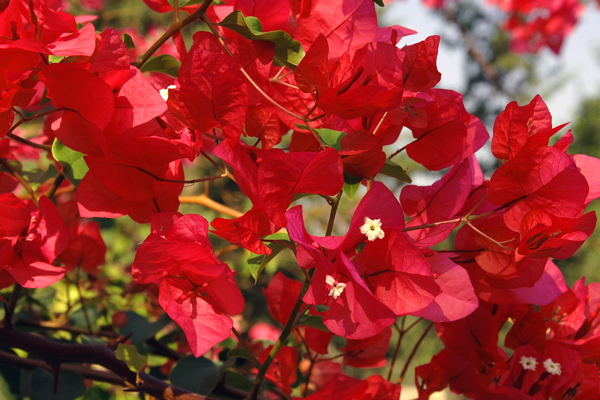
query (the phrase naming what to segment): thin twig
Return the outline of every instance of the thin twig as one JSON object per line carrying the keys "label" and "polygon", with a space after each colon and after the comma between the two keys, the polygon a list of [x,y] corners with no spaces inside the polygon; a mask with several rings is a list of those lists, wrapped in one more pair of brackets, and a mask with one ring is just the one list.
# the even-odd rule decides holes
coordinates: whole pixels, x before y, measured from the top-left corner
{"label": "thin twig", "polygon": [[241,335],[235,328],[236,327],[232,327],[232,331],[238,340],[238,342],[247,353],[253,365],[258,369],[260,368],[262,364],[260,362],[254,355],[250,349],[247,345],[246,341]]}
{"label": "thin twig", "polygon": [[180,203],[196,204],[201,205],[214,210],[223,214],[231,216],[235,218],[241,217],[244,213],[233,209],[217,202],[211,199],[203,193],[202,195],[192,196],[180,196],[179,199]]}
{"label": "thin twig", "polygon": [[0,158],[0,164],[18,181],[31,196],[36,205],[39,199],[35,191],[23,177],[11,167],[7,160],[3,158]]}
{"label": "thin twig", "polygon": [[161,37],[136,61],[131,65],[141,68],[148,59],[170,38],[178,31],[187,25],[201,18],[211,4],[213,0],[205,0],[201,7],[184,19],[179,21],[173,22],[166,32]]}
{"label": "thin twig", "polygon": [[249,394],[246,398],[246,400],[256,400],[257,397],[268,370],[281,347],[283,346],[291,332],[295,324],[297,315],[303,302],[302,301],[304,294],[308,287],[308,281],[305,281],[302,289],[291,312],[288,320],[277,341],[273,346],[267,358],[266,358],[258,372],[255,382]]}
{"label": "thin twig", "polygon": [[408,368],[418,349],[425,338],[430,329],[433,327],[433,323],[431,321],[420,337],[414,347],[406,361],[403,369],[397,382],[399,386],[400,385],[401,385],[406,374],[408,370]]}
{"label": "thin twig", "polygon": [[14,311],[16,307],[18,299],[20,295],[22,288],[19,284],[15,284],[8,303],[5,307],[4,326],[7,330],[12,328],[12,318],[14,314]]}
{"label": "thin twig", "polygon": [[[53,146],[36,143],[29,140],[21,137],[11,132],[9,132],[6,136],[16,141],[31,147],[46,151],[51,151],[52,147]],[[22,122],[25,120],[22,120],[18,122]]]}
{"label": "thin twig", "polygon": [[79,278],[80,268],[76,268],[75,275],[75,285],[79,296],[79,300],[86,324],[88,331],[89,336],[94,334],[89,316],[86,308],[85,299],[82,292],[81,287],[79,283]]}

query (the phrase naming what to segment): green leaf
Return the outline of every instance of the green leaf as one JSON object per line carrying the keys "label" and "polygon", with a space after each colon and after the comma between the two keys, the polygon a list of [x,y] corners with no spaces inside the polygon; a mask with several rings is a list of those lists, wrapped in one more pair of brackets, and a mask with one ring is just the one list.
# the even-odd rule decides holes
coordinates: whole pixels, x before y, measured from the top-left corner
{"label": "green leaf", "polygon": [[253,385],[253,381],[242,375],[238,373],[233,371],[227,370],[225,374],[225,382],[224,382],[226,386],[233,387],[247,392],[251,391]]}
{"label": "green leaf", "polygon": [[346,133],[338,131],[327,129],[316,129],[321,139],[327,144],[337,150],[341,150],[341,142],[342,138],[346,135]]}
{"label": "green leaf", "polygon": [[63,144],[57,139],[55,139],[52,146],[52,154],[55,160],[57,160],[62,166],[65,177],[74,185],[77,187],[89,169],[83,158],[84,154],[73,150]]}
{"label": "green leaf", "polygon": [[386,5],[384,3],[383,0],[374,0],[374,1],[378,6],[383,7]]}
{"label": "green leaf", "polygon": [[289,243],[290,239],[289,234],[284,232],[279,232],[263,237],[262,239],[266,241],[277,241],[275,240],[282,241],[288,241]]}
{"label": "green leaf", "polygon": [[272,242],[267,245],[272,251],[271,254],[267,255],[258,254],[250,253],[252,254],[248,259],[248,265],[252,276],[256,284],[261,273],[270,261],[286,247],[284,244],[277,242]]}
{"label": "green leaf", "polygon": [[169,75],[173,77],[177,77],[181,62],[174,57],[168,54],[162,54],[155,57],[149,59],[141,68],[141,72],[160,72]]}
{"label": "green leaf", "polygon": [[117,347],[115,354],[117,358],[125,362],[128,366],[128,367],[136,372],[140,372],[147,364],[147,356],[141,355],[137,350],[135,346],[120,343]]}
{"label": "green leaf", "polygon": [[[19,388],[21,375],[21,371],[16,367],[8,364],[0,363],[0,398],[8,400],[16,400],[20,399],[19,392]],[[6,348],[0,349],[4,352],[16,355],[16,354],[13,350]]]}
{"label": "green leaf", "polygon": [[329,307],[324,305],[315,305],[315,309],[319,312],[325,312],[329,310]]}
{"label": "green leaf", "polygon": [[360,182],[356,183],[348,183],[344,182],[343,188],[343,192],[346,194],[348,198],[352,200],[356,194],[357,191],[361,184]]}
{"label": "green leaf", "polygon": [[123,33],[121,38],[123,42],[128,50],[135,48],[135,44],[132,38],[129,34],[125,33]]}
{"label": "green leaf", "polygon": [[347,184],[351,185],[360,184],[364,178],[360,177],[356,177],[344,172],[344,183]]}
{"label": "green leaf", "polygon": [[30,385],[32,389],[33,398],[36,400],[73,400],[85,394],[86,390],[84,380],[82,376],[72,371],[61,370],[59,374],[58,385],[57,383],[56,394],[53,394],[54,390],[54,375],[46,370],[39,368],[35,368],[30,375]]}
{"label": "green leaf", "polygon": [[169,324],[171,320],[165,313],[155,322],[151,323],[144,317],[132,311],[125,311],[127,322],[125,326],[119,330],[121,334],[126,335],[132,333],[130,340],[131,342],[140,352],[144,352],[144,342],[152,337],[168,324]]}
{"label": "green leaf", "polygon": [[[256,358],[252,356],[253,355],[248,352],[248,350],[241,348],[234,348],[227,353],[227,357],[230,358],[242,358],[247,360],[253,363],[255,362]],[[256,367],[260,368],[260,365]]]}
{"label": "green leaf", "polygon": [[286,66],[293,69],[300,63],[305,53],[300,42],[296,41],[286,32],[279,30],[267,32],[262,32],[262,28],[259,20],[254,17],[244,17],[241,11],[237,10],[229,14],[221,23],[216,24],[230,29],[251,40],[264,40],[272,42],[275,46],[274,63],[280,66]]}
{"label": "green leaf", "polygon": [[385,164],[383,168],[380,173],[391,177],[399,180],[403,182],[410,183],[412,182],[411,178],[407,175],[404,169],[394,162],[390,160],[386,159]]}
{"label": "green leaf", "polygon": [[174,385],[195,393],[207,395],[211,393],[217,385],[218,379],[218,369],[211,361],[203,357],[197,358],[191,355],[183,358],[178,361],[173,368],[170,375],[170,382]]}
{"label": "green leaf", "polygon": [[321,331],[330,332],[330,331],[324,324],[322,320],[322,316],[318,315],[303,315],[298,322],[299,325],[311,326],[312,327],[321,330]]}

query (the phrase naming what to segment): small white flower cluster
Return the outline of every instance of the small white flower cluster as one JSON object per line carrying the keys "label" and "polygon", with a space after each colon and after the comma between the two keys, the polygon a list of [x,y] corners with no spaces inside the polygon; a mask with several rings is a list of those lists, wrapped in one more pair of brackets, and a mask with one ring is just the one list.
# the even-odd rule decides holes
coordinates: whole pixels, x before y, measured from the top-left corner
{"label": "small white flower cluster", "polygon": [[552,359],[548,358],[543,363],[544,366],[547,372],[553,375],[561,375],[562,371],[561,369],[561,365],[558,363],[553,362]]}
{"label": "small white flower cluster", "polygon": [[174,85],[170,85],[166,88],[162,89],[159,90],[159,92],[164,101],[167,101],[168,99],[168,93],[169,89],[174,89],[177,87]]}
{"label": "small white flower cluster", "polygon": [[341,295],[344,290],[347,284],[343,283],[334,281],[336,280],[330,275],[326,275],[326,283],[332,287],[328,295],[334,297],[332,298],[336,299]]}
{"label": "small white flower cluster", "polygon": [[538,365],[538,361],[533,357],[522,356],[519,362],[525,370],[530,370],[534,371]]}
{"label": "small white flower cluster", "polygon": [[[556,375],[560,375],[562,372],[560,363],[556,363],[549,358],[542,363],[544,367],[549,374]],[[530,370],[535,371],[538,364],[538,361],[533,357],[522,356],[519,362],[522,366],[524,370]]]}
{"label": "small white flower cluster", "polygon": [[383,239],[385,235],[384,231],[381,228],[382,224],[380,219],[375,219],[373,220],[365,216],[364,223],[360,228],[360,232],[366,235],[369,241],[374,241],[378,238]]}

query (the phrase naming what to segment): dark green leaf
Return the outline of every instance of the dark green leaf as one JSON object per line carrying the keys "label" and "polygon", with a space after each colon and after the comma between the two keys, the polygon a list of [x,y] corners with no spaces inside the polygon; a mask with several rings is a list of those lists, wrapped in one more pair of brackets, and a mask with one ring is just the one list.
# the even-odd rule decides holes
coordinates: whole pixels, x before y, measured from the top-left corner
{"label": "dark green leaf", "polygon": [[383,7],[384,7],[385,4],[384,4],[383,0],[374,0],[374,1],[378,6]]}
{"label": "dark green leaf", "polygon": [[329,310],[329,307],[324,305],[315,305],[315,309],[319,312],[325,312]]}
{"label": "dark green leaf", "polygon": [[83,395],[86,391],[84,379],[81,375],[71,371],[60,371],[59,376],[56,394],[54,396],[54,377],[52,373],[40,368],[35,368],[31,374],[31,386],[33,390],[33,396],[35,400],[73,400]]}
{"label": "dark green leaf", "polygon": [[407,183],[411,183],[412,181],[411,179],[401,167],[393,161],[387,159],[384,166],[380,173],[394,178]]}
{"label": "dark green leaf", "polygon": [[170,55],[166,54],[162,54],[155,57],[149,59],[141,68],[141,72],[160,72],[169,75],[173,77],[177,77],[181,62],[174,57]]}
{"label": "dark green leaf", "polygon": [[298,322],[299,325],[311,326],[312,327],[321,330],[321,331],[330,332],[330,331],[324,324],[322,320],[322,316],[318,315],[303,315]]}
{"label": "dark green leaf", "polygon": [[[6,364],[0,363],[0,398],[8,400],[15,400],[19,399],[19,387],[20,383],[21,371],[16,367]],[[0,349],[4,352],[16,355],[16,354],[13,350],[6,348]]]}
{"label": "dark green leaf", "polygon": [[267,32],[262,32],[262,28],[258,19],[254,17],[244,17],[241,11],[237,10],[227,16],[219,25],[230,29],[251,40],[264,40],[272,42],[275,46],[274,63],[281,66],[286,66],[293,69],[297,66],[304,56],[304,50],[299,42],[295,40],[286,32],[279,30]]}
{"label": "dark green leaf", "polygon": [[358,177],[353,176],[344,172],[344,183],[347,184],[353,185],[356,184],[360,184],[364,178]]}
{"label": "dark green leaf", "polygon": [[117,347],[115,354],[117,358],[123,361],[127,364],[129,368],[137,372],[141,371],[145,367],[147,363],[147,356],[141,355],[137,350],[136,346],[119,343]]}
{"label": "dark green leaf", "polygon": [[152,337],[172,320],[164,313],[156,322],[151,323],[145,318],[134,312],[130,311],[125,311],[127,322],[125,326],[120,329],[120,333],[124,335],[132,334],[130,340],[132,345],[136,346],[139,352],[144,352],[144,342]]}
{"label": "dark green leaf", "polygon": [[235,387],[235,388],[249,392],[252,388],[253,382],[246,377],[236,372],[230,371],[229,370],[225,372],[225,384],[230,387]]}
{"label": "dark green leaf", "polygon": [[[230,358],[242,358],[254,363],[256,359],[246,350],[242,348],[234,348],[227,353],[227,357]],[[256,366],[259,367],[261,366]]]}
{"label": "dark green leaf", "polygon": [[52,148],[52,154],[55,160],[56,160],[62,165],[64,174],[65,176],[73,185],[78,186],[80,182],[89,169],[83,158],[84,154],[73,150],[63,144],[57,139],[55,139]]}
{"label": "dark green leaf", "polygon": [[218,377],[218,369],[211,361],[203,357],[186,356],[177,362],[173,368],[170,375],[170,380],[173,385],[178,386],[187,390],[195,393],[207,395],[211,393],[217,385]]}

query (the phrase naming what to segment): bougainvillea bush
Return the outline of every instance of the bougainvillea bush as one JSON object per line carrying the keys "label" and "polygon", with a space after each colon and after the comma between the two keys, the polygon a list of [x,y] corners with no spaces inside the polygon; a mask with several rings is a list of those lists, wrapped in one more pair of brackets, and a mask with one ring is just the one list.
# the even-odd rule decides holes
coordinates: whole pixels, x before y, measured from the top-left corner
{"label": "bougainvillea bush", "polygon": [[[96,31],[90,16],[72,16],[58,0],[0,1],[0,285],[4,307],[0,333],[1,391],[6,398],[111,398],[117,387],[164,399],[399,399],[408,367],[429,330],[434,328],[444,347],[414,373],[419,400],[445,388],[473,399],[597,399],[600,395],[600,286],[582,278],[569,288],[553,259],[568,259],[594,231],[597,217],[585,207],[600,195],[600,160],[567,152],[574,136],[554,123],[544,100],[537,95],[527,104],[509,103],[489,130],[464,108],[461,93],[436,87],[441,77],[436,65],[439,36],[405,47],[402,38],[415,32],[402,26],[379,27],[373,0],[170,2],[163,0],[144,0],[153,11],[174,16],[163,35],[141,47],[144,38],[112,29]],[[107,257],[106,237],[115,237],[125,218],[145,227],[122,232],[122,236],[143,234],[126,263],[126,277]],[[441,177],[429,186],[415,186],[402,164],[402,155]],[[244,200],[237,210],[209,190],[214,181],[231,183]],[[498,169],[484,176],[475,154],[490,140]],[[515,1],[502,6],[514,12],[508,27],[529,2]],[[243,274],[263,284],[241,291],[239,276]],[[565,17],[555,28],[553,35],[566,35],[573,21]],[[243,254],[243,265],[234,267],[226,262],[231,251]],[[269,320],[254,318],[249,309],[268,308]],[[181,196],[191,186],[204,188],[200,195]],[[182,203],[194,203],[199,211],[182,213]],[[384,376],[360,371],[386,366]],[[66,305],[60,312],[50,306],[58,298]],[[325,220],[316,219],[314,210],[325,210]],[[555,10],[541,0],[535,9]]]}

